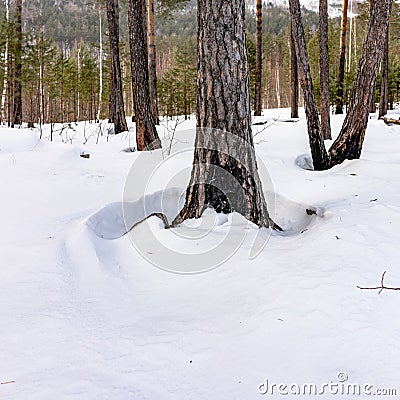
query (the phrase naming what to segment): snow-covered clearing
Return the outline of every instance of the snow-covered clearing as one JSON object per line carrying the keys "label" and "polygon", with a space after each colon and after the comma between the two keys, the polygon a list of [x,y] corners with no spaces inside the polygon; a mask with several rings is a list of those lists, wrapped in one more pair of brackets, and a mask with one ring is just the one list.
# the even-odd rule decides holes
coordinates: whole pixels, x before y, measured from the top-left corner
{"label": "snow-covered clearing", "polygon": [[[142,218],[144,194],[155,210],[160,204],[160,191],[167,187],[164,209],[172,220],[189,177],[192,152],[184,151],[171,158],[159,151],[143,155],[120,151],[135,146],[134,133],[100,137],[83,122],[76,129],[54,134],[54,142],[48,142],[49,126],[39,141],[37,132],[0,128],[1,223],[0,236],[0,382],[0,400],[107,399],[172,400],[285,398],[276,387],[263,396],[261,382],[291,385],[311,383],[319,386],[347,375],[347,383],[370,384],[372,393],[381,388],[395,388],[400,395],[398,372],[400,365],[400,291],[360,291],[357,286],[378,286],[382,273],[386,270],[385,284],[400,287],[400,188],[400,126],[386,126],[383,122],[371,119],[361,160],[348,161],[326,172],[306,171],[295,164],[297,156],[309,152],[304,114],[298,122],[281,122],[289,116],[288,110],[266,110],[267,130],[260,125],[254,126],[256,149],[271,178],[276,196],[267,193],[273,217],[287,231],[285,235],[272,234],[258,256],[249,260],[260,232],[238,215],[218,216],[208,211],[200,223],[191,221],[179,228],[166,231],[157,216],[133,228],[127,236],[123,233]],[[180,124],[172,147],[193,141],[194,119]],[[344,117],[332,116],[333,132],[337,135]],[[146,178],[162,162],[144,193],[142,174]],[[192,273],[215,265],[232,255],[224,264],[200,274]],[[198,253],[212,249],[207,258],[198,260]],[[152,264],[159,263],[167,269],[185,273],[170,273]],[[371,398],[363,391],[360,396],[340,396],[344,398]],[[307,215],[306,208],[316,211],[317,215]],[[170,141],[164,137],[164,147],[167,151]],[[324,398],[338,397],[325,392]],[[83,153],[90,154],[90,158],[79,157]]]}

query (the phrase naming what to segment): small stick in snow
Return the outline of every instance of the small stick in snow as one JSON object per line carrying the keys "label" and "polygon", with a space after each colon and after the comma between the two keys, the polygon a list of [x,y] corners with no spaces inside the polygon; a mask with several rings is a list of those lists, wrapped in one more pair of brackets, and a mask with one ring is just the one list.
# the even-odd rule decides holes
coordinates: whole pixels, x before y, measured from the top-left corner
{"label": "small stick in snow", "polygon": [[3,385],[15,383],[15,381],[13,380],[11,381],[1,382],[1,385]]}
{"label": "small stick in snow", "polygon": [[379,294],[384,290],[392,290],[399,291],[400,289],[400,287],[388,287],[384,285],[384,279],[386,272],[386,270],[382,275],[381,281],[381,285],[376,287],[362,287],[358,286],[356,287],[362,290],[379,290],[378,294]]}
{"label": "small stick in snow", "polygon": [[397,124],[395,125],[400,125],[400,119],[396,119],[398,120],[392,118],[382,117],[380,118],[388,125]]}

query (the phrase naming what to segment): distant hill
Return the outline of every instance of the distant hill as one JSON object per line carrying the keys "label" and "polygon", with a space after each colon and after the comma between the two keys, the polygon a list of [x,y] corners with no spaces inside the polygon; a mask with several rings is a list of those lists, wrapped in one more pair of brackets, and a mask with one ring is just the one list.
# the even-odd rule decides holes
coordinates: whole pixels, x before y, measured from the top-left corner
{"label": "distant hill", "polygon": [[[196,6],[196,0],[191,0],[184,10],[176,12],[170,19],[164,20],[158,20],[157,27],[158,34],[162,36],[167,36],[186,35],[190,36],[196,34],[197,25]],[[274,34],[278,34],[284,29],[288,27],[290,18],[288,8],[286,2],[282,0],[273,2],[271,1],[264,1],[263,6],[263,31]],[[252,34],[256,32],[255,9],[255,0],[251,1],[247,0],[247,5],[248,9],[246,22],[248,31]],[[303,16],[304,24],[312,31],[316,30],[318,26],[318,14],[307,8],[303,8]]]}
{"label": "distant hill", "polygon": [[[333,18],[337,17],[341,15],[342,0],[328,0],[328,4],[329,12],[330,17]],[[318,12],[319,4],[319,0],[300,0],[301,5],[311,11]],[[264,3],[271,6],[278,7],[288,8],[288,0],[263,0]],[[255,7],[255,0],[246,0],[248,7]],[[354,2],[356,4],[357,0],[350,0],[349,3]]]}
{"label": "distant hill", "polygon": [[[97,46],[99,42],[99,21],[98,0],[24,0],[23,7],[23,18],[25,30],[31,29],[35,34],[39,31],[45,32],[47,38],[52,38],[57,45],[66,51],[75,48],[80,41]],[[178,36],[195,36],[197,27],[196,6],[196,0],[190,0],[185,10],[176,11],[168,18],[157,18],[157,32],[159,36],[167,37]],[[264,13],[263,26],[264,32],[269,32],[273,34],[278,34],[289,25],[289,14],[286,0],[264,1]],[[314,0],[300,0],[307,7],[303,12],[304,21],[311,31],[317,29],[318,21],[317,15],[314,11],[318,2]],[[127,7],[126,2],[120,1],[121,7],[121,37],[123,41],[128,41],[127,14]],[[247,1],[248,9],[247,27],[250,33],[255,34],[255,19],[254,10],[255,0]],[[103,33],[105,39],[107,29],[105,9],[102,11]],[[0,2],[0,13],[4,15],[4,2]],[[333,6],[340,3],[340,0],[329,1]]]}

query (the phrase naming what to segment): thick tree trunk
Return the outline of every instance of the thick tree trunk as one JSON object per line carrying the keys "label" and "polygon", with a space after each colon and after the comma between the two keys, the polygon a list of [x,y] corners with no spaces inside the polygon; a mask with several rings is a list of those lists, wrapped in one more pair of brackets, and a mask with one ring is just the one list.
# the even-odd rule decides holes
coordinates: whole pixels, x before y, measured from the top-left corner
{"label": "thick tree trunk", "polygon": [[266,227],[271,226],[277,228],[269,217],[260,179],[258,173],[251,129],[251,112],[245,30],[245,0],[198,0],[198,84],[197,107],[197,128],[196,143],[191,180],[186,193],[186,203],[172,225],[176,225],[187,219],[200,217],[205,208],[212,207],[218,212],[238,212],[257,225]]}
{"label": "thick tree trunk", "polygon": [[299,96],[299,89],[298,66],[297,59],[292,26],[291,27],[290,37],[291,53],[291,89],[290,93],[291,105],[291,118],[299,118],[298,106]]}
{"label": "thick tree trunk", "polygon": [[344,85],[345,64],[346,54],[346,46],[347,24],[348,0],[343,0],[342,13],[341,37],[340,40],[340,47],[339,68],[337,86],[337,90],[336,109],[335,114],[343,114],[343,107]]}
{"label": "thick tree trunk", "polygon": [[158,98],[157,93],[157,85],[156,62],[156,56],[155,33],[155,0],[148,0],[148,46],[149,68],[149,75],[150,95],[151,105],[152,111],[156,125],[159,125]]}
{"label": "thick tree trunk", "polygon": [[320,0],[319,5],[319,16],[320,50],[320,103],[321,125],[321,130],[324,140],[331,139],[330,114],[330,104],[329,81],[329,64],[328,41],[328,7],[327,0]]}
{"label": "thick tree trunk", "polygon": [[119,40],[119,7],[118,0],[107,0],[107,14],[111,61],[111,89],[109,111],[109,121],[114,123],[115,134],[117,134],[128,130],[125,113],[124,106],[120,61]]}
{"label": "thick tree trunk", "polygon": [[381,66],[382,80],[381,86],[380,97],[379,111],[378,118],[380,118],[386,115],[388,110],[388,69],[389,65],[388,61],[389,53],[389,29],[388,29],[385,42]]}
{"label": "thick tree trunk", "polygon": [[321,135],[320,124],[313,86],[307,50],[307,45],[305,39],[304,30],[302,24],[300,6],[299,0],[289,0],[289,4],[293,34],[298,64],[299,75],[304,97],[305,108],[311,152],[315,170],[323,170],[328,168],[329,162],[323,139]]}
{"label": "thick tree trunk", "polygon": [[145,30],[145,20],[143,17],[143,3],[139,0],[129,0],[128,20],[132,78],[132,86],[136,124],[137,149],[140,151],[157,149],[162,147],[156,129],[153,115],[151,109],[149,89],[148,59],[147,54],[147,33]]}
{"label": "thick tree trunk", "polygon": [[368,121],[370,105],[373,99],[376,80],[386,39],[392,3],[392,0],[382,0],[380,1],[373,1],[371,7],[370,19],[366,38],[364,42],[357,75],[354,85],[352,96],[350,100],[349,107],[343,126],[339,135],[330,150],[331,165],[335,165],[342,162],[346,159],[356,159],[360,157]]}
{"label": "thick tree trunk", "polygon": [[256,0],[256,23],[257,27],[256,42],[256,63],[255,86],[255,93],[254,116],[261,116],[262,108],[262,0]]}
{"label": "thick tree trunk", "polygon": [[15,16],[16,20],[15,31],[15,53],[14,92],[13,122],[13,125],[21,125],[22,121],[22,81],[21,83],[22,75],[22,0],[16,0],[16,12]]}

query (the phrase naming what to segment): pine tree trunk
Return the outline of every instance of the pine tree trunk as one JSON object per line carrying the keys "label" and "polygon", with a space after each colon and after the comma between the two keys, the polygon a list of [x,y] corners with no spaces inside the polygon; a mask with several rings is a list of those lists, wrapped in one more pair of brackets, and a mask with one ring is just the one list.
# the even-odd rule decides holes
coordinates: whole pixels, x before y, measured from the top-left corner
{"label": "pine tree trunk", "polygon": [[81,60],[82,42],[82,38],[81,40],[78,48],[77,57],[77,64],[78,74],[77,81],[78,79],[77,102],[77,106],[76,121],[79,122],[80,120],[81,112],[80,107],[81,109],[81,100],[80,102],[81,96],[81,73],[82,65]]}
{"label": "pine tree trunk", "polygon": [[307,46],[301,19],[301,13],[299,0],[289,0],[289,6],[290,10],[293,35],[298,63],[299,76],[304,97],[305,109],[307,121],[309,140],[314,168],[316,170],[323,170],[329,168],[329,162],[323,139],[321,133],[317,107],[314,92],[307,50]]}
{"label": "pine tree trunk", "polygon": [[262,0],[256,0],[256,23],[257,27],[256,42],[256,62],[255,85],[255,95],[254,116],[261,116],[262,108]]}
{"label": "pine tree trunk", "polygon": [[150,95],[151,105],[152,111],[156,125],[159,125],[158,98],[157,93],[157,85],[156,62],[156,56],[155,33],[155,0],[148,0],[148,45],[149,67],[149,75]]}
{"label": "pine tree trunk", "polygon": [[380,96],[379,112],[378,119],[386,115],[388,110],[388,70],[389,62],[388,64],[389,50],[389,28],[388,30],[385,42],[381,66],[382,80]]}
{"label": "pine tree trunk", "polygon": [[21,125],[22,121],[22,81],[21,83],[22,75],[22,0],[16,0],[16,12],[15,16],[16,20],[15,33],[15,67],[14,80],[15,78],[14,87],[14,96],[13,119],[13,125]]}
{"label": "pine tree trunk", "polygon": [[42,47],[43,35],[40,31],[38,34],[38,44],[39,42],[38,51],[39,71],[38,94],[38,116],[40,135],[40,139],[42,136],[42,126],[44,122],[44,86],[43,81],[44,76],[43,57]]}
{"label": "pine tree trunk", "polygon": [[277,108],[281,108],[281,102],[280,83],[280,74],[281,66],[279,62],[279,57],[277,54],[275,61],[276,64],[275,69],[275,88],[277,104]]}
{"label": "pine tree trunk", "polygon": [[128,130],[125,113],[124,106],[120,61],[119,40],[119,7],[118,0],[107,0],[107,13],[111,61],[111,74],[112,78],[111,83],[110,106],[109,115],[110,122],[114,123],[115,134],[117,134]]}
{"label": "pine tree trunk", "polygon": [[360,156],[368,122],[370,105],[373,99],[375,85],[386,39],[392,3],[392,0],[372,1],[368,31],[364,43],[358,71],[349,105],[349,109],[340,133],[330,150],[331,165],[335,165],[342,162],[346,159],[358,159]]}
{"label": "pine tree trunk", "polygon": [[321,125],[321,132],[324,139],[331,139],[330,114],[330,104],[329,81],[329,63],[328,40],[328,7],[327,0],[320,0],[319,5],[319,20],[320,42],[320,103]]}
{"label": "pine tree trunk", "polygon": [[337,87],[336,114],[343,114],[343,107],[344,85],[345,64],[346,54],[346,46],[347,24],[348,0],[343,0],[342,13],[342,20],[341,31],[340,46],[339,69],[338,76]]}
{"label": "pine tree trunk", "polygon": [[103,88],[103,45],[102,22],[102,7],[100,3],[98,12],[99,22],[99,84],[98,105],[96,118],[97,122],[99,122],[101,117],[102,106]]}
{"label": "pine tree trunk", "polygon": [[162,147],[156,129],[153,115],[151,109],[149,87],[148,59],[147,54],[147,33],[145,30],[145,20],[143,17],[143,3],[139,0],[129,0],[128,20],[132,78],[132,87],[134,107],[136,122],[136,127],[137,149],[140,151],[157,149]]}
{"label": "pine tree trunk", "polygon": [[291,54],[291,89],[290,93],[291,103],[291,118],[299,118],[298,106],[299,98],[299,87],[298,66],[297,59],[292,26],[291,28],[290,36]]}
{"label": "pine tree trunk", "polygon": [[13,122],[13,112],[14,100],[13,102],[14,96],[14,67],[13,62],[14,60],[11,52],[9,50],[8,55],[8,74],[7,95],[8,100],[7,105],[7,120],[8,126],[13,127],[14,127]]}
{"label": "pine tree trunk", "polygon": [[251,113],[248,66],[245,31],[245,0],[198,0],[198,77],[196,146],[190,183],[186,193],[186,203],[172,225],[176,225],[187,219],[200,217],[205,208],[212,207],[218,212],[228,213],[236,210],[258,226],[271,226],[277,228],[269,217],[260,179],[258,173],[251,129]]}
{"label": "pine tree trunk", "polygon": [[370,105],[369,109],[369,113],[376,113],[376,109],[375,96],[375,88],[374,86],[374,90]]}

